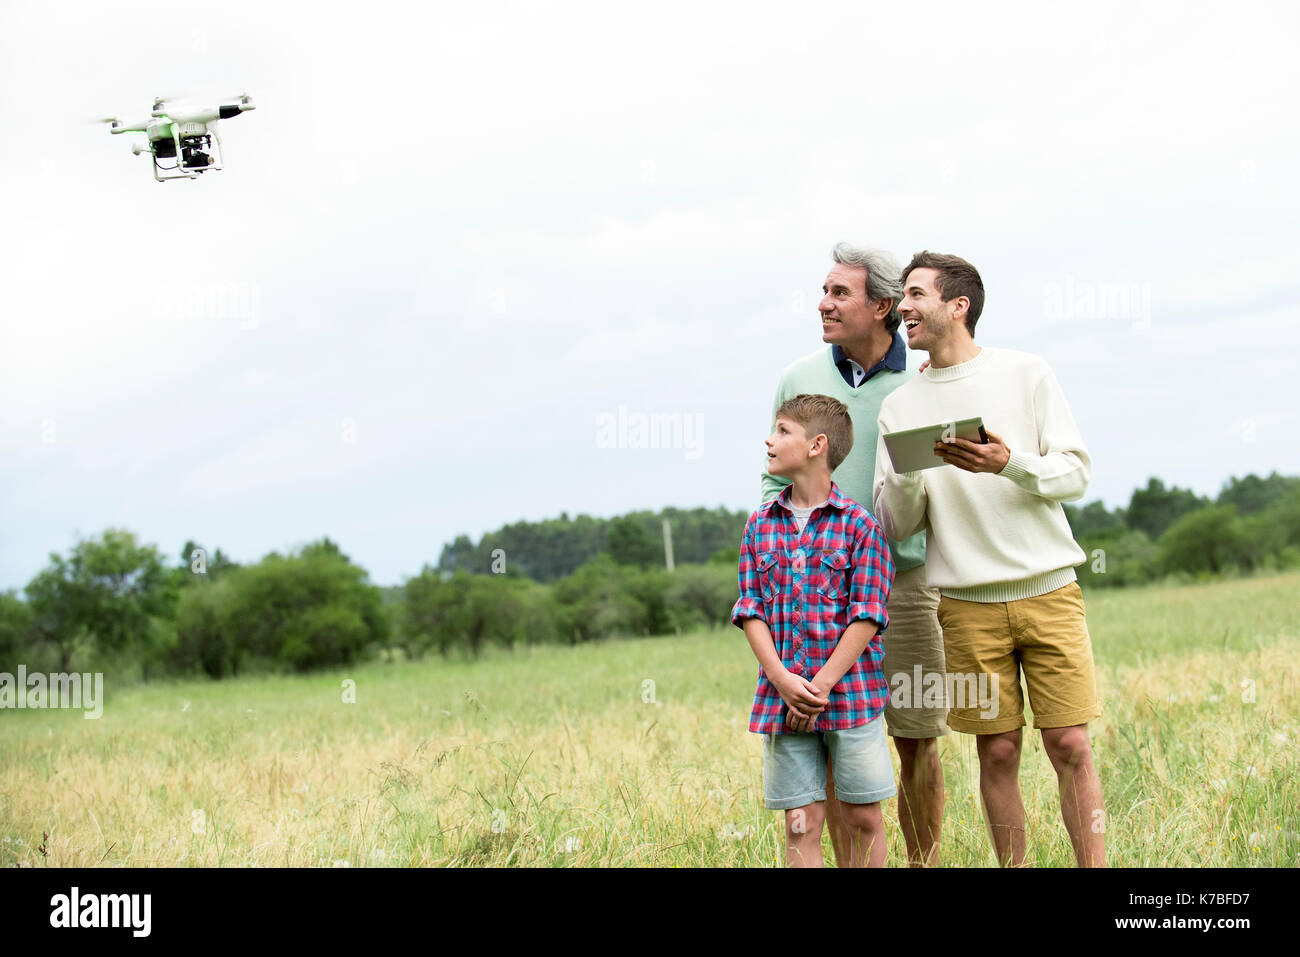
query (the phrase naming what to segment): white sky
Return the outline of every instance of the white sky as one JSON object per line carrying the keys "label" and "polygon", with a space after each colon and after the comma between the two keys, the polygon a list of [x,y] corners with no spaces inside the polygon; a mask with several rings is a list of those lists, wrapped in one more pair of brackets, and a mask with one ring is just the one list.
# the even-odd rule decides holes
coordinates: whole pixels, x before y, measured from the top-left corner
{"label": "white sky", "polygon": [[[1300,333],[1300,137],[1295,122],[1297,11],[1284,3],[1052,5],[892,4],[425,4],[52,4],[0,2],[0,189],[3,195],[0,384],[0,588],[22,588],[54,552],[117,525],[175,558],[188,537],[247,562],[328,534],[380,584],[395,584],[437,559],[444,542],[518,520],[677,506],[755,507],[771,397],[783,365],[821,346],[816,307],[833,243],[842,238],[890,248],[903,263],[919,248],[960,254],[981,269],[988,295],[977,342],[1040,353],[1055,368],[1095,463],[1089,499],[1119,505],[1150,475],[1212,495],[1229,475],[1299,471],[1295,375]],[[215,97],[247,90],[259,108],[221,125],[229,167],[194,182],[155,183],[130,134],[111,136],[90,117],[146,115],[154,95]],[[599,448],[596,423],[622,406],[630,413],[683,413],[701,425],[699,450]]]}

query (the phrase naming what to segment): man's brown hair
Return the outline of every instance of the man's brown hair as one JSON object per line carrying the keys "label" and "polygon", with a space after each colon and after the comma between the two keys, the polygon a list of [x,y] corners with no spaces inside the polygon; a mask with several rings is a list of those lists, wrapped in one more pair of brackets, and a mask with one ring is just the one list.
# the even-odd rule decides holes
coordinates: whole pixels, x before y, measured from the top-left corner
{"label": "man's brown hair", "polygon": [[854,438],[852,421],[846,405],[830,396],[818,394],[800,394],[784,401],[778,409],[775,417],[784,417],[802,426],[810,439],[820,433],[827,436],[827,459],[831,473],[842,463],[852,449]]}
{"label": "man's brown hair", "polygon": [[966,328],[973,338],[977,321],[981,314],[984,301],[984,288],[981,277],[973,265],[958,256],[922,251],[915,254],[910,263],[902,270],[902,281],[905,288],[910,271],[919,268],[928,268],[936,270],[936,288],[942,301],[948,302],[955,298],[964,296],[969,300],[969,306],[965,319]]}

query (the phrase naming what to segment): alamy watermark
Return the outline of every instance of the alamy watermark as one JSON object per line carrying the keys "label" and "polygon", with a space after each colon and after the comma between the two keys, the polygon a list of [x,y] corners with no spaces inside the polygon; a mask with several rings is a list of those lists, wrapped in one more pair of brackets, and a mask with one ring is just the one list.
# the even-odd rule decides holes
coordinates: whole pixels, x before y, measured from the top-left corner
{"label": "alamy watermark", "polygon": [[103,673],[37,673],[28,674],[25,665],[19,665],[17,673],[0,672],[0,708],[33,709],[86,709],[85,719],[99,719],[102,715],[103,695]]}
{"label": "alamy watermark", "polygon": [[147,893],[82,893],[75,884],[68,894],[56,894],[50,899],[51,911],[49,922],[52,928],[128,928],[134,937],[149,937],[151,930],[151,894]]}
{"label": "alamy watermark", "polygon": [[999,675],[984,673],[956,673],[924,672],[920,664],[914,666],[912,672],[898,671],[888,678],[891,689],[890,702],[896,708],[936,709],[941,708],[969,709],[978,707],[981,720],[997,717],[999,712]]}
{"label": "alamy watermark", "polygon": [[1151,284],[1134,282],[1126,283],[1081,281],[1068,274],[1063,281],[1043,284],[1043,313],[1048,320],[1130,320],[1134,329],[1150,327],[1152,315],[1151,308]]}
{"label": "alamy watermark", "polygon": [[684,450],[686,459],[696,459],[702,455],[702,413],[672,413],[629,411],[625,405],[620,404],[616,412],[601,412],[596,419],[596,444],[598,448],[637,449],[671,449]]}
{"label": "alamy watermark", "polygon": [[222,322],[237,322],[241,329],[255,329],[260,325],[261,307],[261,287],[259,283],[241,282],[218,282],[212,283],[160,285],[153,288],[152,314],[155,319],[180,320],[202,320]]}

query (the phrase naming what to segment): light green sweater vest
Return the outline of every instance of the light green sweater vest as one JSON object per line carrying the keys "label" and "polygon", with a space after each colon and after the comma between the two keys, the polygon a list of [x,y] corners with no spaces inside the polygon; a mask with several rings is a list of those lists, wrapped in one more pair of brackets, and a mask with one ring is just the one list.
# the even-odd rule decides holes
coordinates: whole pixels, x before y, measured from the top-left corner
{"label": "light green sweater vest", "polygon": [[[884,367],[856,389],[847,384],[831,358],[831,346],[827,346],[790,364],[782,372],[768,425],[770,430],[777,408],[787,399],[800,394],[825,394],[837,399],[847,406],[854,428],[854,444],[848,456],[832,474],[832,478],[844,494],[861,504],[873,516],[873,487],[878,436],[878,417],[881,404],[886,396],[916,375],[915,370],[897,371]],[[899,542],[889,541],[896,573],[924,565],[927,539],[924,530]],[[777,497],[790,480],[767,474],[765,454],[760,498],[763,504]]]}

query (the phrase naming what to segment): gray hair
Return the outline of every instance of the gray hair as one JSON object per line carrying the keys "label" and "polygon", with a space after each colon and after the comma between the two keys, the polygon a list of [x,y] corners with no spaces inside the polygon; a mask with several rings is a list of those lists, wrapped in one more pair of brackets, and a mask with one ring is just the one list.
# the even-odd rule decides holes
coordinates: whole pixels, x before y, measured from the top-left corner
{"label": "gray hair", "polygon": [[866,293],[868,300],[890,299],[892,304],[885,321],[886,330],[892,335],[896,332],[901,322],[897,309],[902,296],[901,266],[890,252],[879,249],[858,247],[846,242],[838,242],[832,250],[833,260],[838,264],[864,267],[867,273]]}

